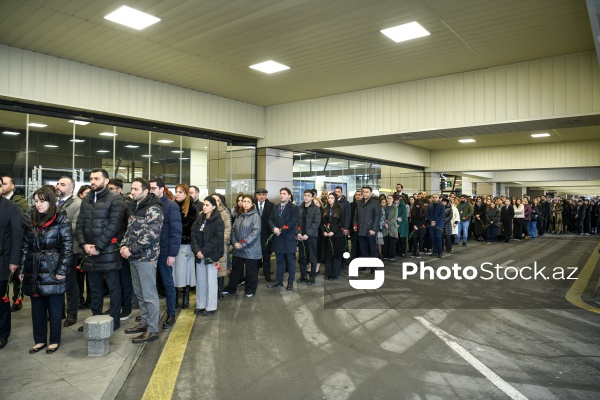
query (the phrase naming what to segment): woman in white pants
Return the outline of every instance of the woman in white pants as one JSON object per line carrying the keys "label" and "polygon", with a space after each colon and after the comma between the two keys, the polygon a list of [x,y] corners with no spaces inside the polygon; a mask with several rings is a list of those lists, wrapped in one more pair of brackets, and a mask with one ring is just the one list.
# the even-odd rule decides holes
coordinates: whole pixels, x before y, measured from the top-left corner
{"label": "woman in white pants", "polygon": [[227,268],[218,264],[218,260],[223,256],[224,250],[224,232],[225,228],[224,223],[217,209],[217,204],[214,198],[207,196],[203,202],[203,212],[194,223],[192,227],[192,241],[191,246],[196,258],[196,279],[197,283],[196,304],[195,314],[200,314],[203,316],[208,316],[214,314],[217,308],[217,296],[218,286],[217,273],[220,268]]}

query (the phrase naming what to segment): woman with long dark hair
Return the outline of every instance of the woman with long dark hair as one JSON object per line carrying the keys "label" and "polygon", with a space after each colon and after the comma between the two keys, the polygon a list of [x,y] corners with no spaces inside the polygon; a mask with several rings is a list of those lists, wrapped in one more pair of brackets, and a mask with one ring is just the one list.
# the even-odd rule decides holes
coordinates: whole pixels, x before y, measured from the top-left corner
{"label": "woman with long dark hair", "polygon": [[214,314],[217,308],[218,294],[218,281],[217,277],[219,268],[223,268],[217,261],[223,256],[224,248],[224,235],[225,225],[217,209],[217,202],[213,197],[207,196],[203,202],[203,212],[193,224],[191,232],[192,238],[191,243],[191,247],[196,259],[196,278],[197,282],[196,299],[196,307],[194,313],[204,316],[208,316]]}
{"label": "woman with long dark hair", "polygon": [[515,199],[514,212],[514,239],[520,241],[523,236],[523,230],[525,213],[525,209],[520,198]]}
{"label": "woman with long dark hair", "polygon": [[326,266],[326,280],[337,280],[340,274],[340,269],[342,256],[345,250],[345,236],[343,232],[344,218],[344,210],[339,204],[338,200],[334,193],[330,193],[327,197],[327,204],[323,210],[321,219],[322,245],[322,253]]}
{"label": "woman with long dark hair", "polygon": [[[198,216],[198,212],[196,208],[193,204],[188,185],[181,183],[176,186],[174,198],[176,203],[180,209],[182,225],[182,236],[180,249],[173,266],[173,273],[174,285],[178,292],[182,287],[183,291],[182,309],[189,309],[189,302],[190,288],[196,286],[196,281],[194,255],[191,248],[191,229]],[[176,298],[175,305],[178,306],[178,294],[176,291]]]}
{"label": "woman with long dark hair", "polygon": [[[64,210],[57,210],[56,198],[53,190],[47,187],[42,187],[34,193],[35,208],[25,226],[21,251],[21,264],[18,274],[23,286],[23,294],[31,296],[33,332],[35,346],[29,350],[30,355],[36,353],[48,345],[46,353],[50,354],[58,350],[61,340],[61,322],[63,301],[66,290],[66,277],[71,264],[73,235],[71,224],[68,220]],[[50,324],[50,339],[48,344],[48,320]]]}
{"label": "woman with long dark hair", "polygon": [[410,214],[410,223],[409,227],[410,237],[412,244],[412,252],[413,250],[412,258],[421,258],[419,251],[423,244],[423,238],[425,233],[426,227],[426,211],[422,204],[422,200],[418,199],[415,202]]}

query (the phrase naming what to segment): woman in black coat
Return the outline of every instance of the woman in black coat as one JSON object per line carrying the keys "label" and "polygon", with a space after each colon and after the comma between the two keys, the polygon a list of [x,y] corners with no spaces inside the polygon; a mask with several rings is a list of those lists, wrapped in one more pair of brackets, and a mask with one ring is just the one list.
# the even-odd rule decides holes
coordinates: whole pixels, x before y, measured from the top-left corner
{"label": "woman in black coat", "polygon": [[512,227],[514,216],[514,208],[510,199],[507,198],[505,201],[505,205],[501,209],[501,220],[504,236],[504,240],[507,244],[509,242],[512,235]]}
{"label": "woman in black coat", "polygon": [[227,268],[221,265],[217,262],[224,255],[224,237],[225,225],[217,208],[217,202],[213,197],[209,196],[204,199],[203,206],[203,212],[194,223],[191,230],[191,248],[196,258],[196,279],[197,283],[196,298],[196,308],[194,313],[206,316],[214,314],[217,308],[218,286],[217,272],[221,268]]}
{"label": "woman in black coat", "polygon": [[36,353],[47,346],[48,317],[50,322],[50,343],[45,353],[52,354],[59,348],[61,337],[61,322],[63,301],[66,288],[66,277],[71,263],[72,251],[72,227],[63,210],[57,210],[55,193],[47,187],[43,187],[34,193],[35,207],[28,221],[24,232],[21,250],[21,266],[18,273],[23,286],[23,294],[31,296],[33,331],[35,346],[29,350],[30,355]]}
{"label": "woman in black coat", "polygon": [[412,258],[421,258],[419,251],[422,247],[423,243],[423,239],[426,229],[426,211],[422,204],[421,200],[416,200],[410,214],[409,234],[412,244],[412,249],[413,253]]}
{"label": "woman in black coat", "polygon": [[343,232],[344,218],[344,210],[340,205],[336,196],[331,192],[327,197],[327,205],[323,210],[321,220],[322,250],[322,254],[325,260],[326,266],[326,280],[334,280],[339,278],[341,262],[342,256],[345,250],[345,236]]}

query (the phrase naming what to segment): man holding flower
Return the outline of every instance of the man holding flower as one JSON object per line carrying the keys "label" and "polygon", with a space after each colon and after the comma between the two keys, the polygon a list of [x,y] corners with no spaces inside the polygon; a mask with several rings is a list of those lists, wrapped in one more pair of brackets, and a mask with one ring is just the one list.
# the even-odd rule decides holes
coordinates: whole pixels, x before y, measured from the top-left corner
{"label": "man holding flower", "polygon": [[283,277],[285,268],[285,264],[284,260],[287,260],[289,272],[287,290],[293,290],[293,285],[295,274],[295,263],[296,237],[299,212],[298,207],[291,202],[291,190],[285,187],[280,190],[280,203],[274,206],[269,219],[269,227],[272,232],[272,250],[276,255],[277,270],[275,283],[270,285],[269,288],[283,287]]}

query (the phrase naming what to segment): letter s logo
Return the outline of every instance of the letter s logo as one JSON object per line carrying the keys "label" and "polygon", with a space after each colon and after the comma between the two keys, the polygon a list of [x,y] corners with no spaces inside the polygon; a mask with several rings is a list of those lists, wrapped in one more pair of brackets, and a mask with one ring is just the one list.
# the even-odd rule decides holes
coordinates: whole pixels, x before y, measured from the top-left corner
{"label": "letter s logo", "polygon": [[[364,258],[357,258],[351,261],[349,265],[349,271],[348,273],[350,277],[358,277],[359,273],[359,268],[377,268],[375,267],[383,268],[384,266],[383,261],[377,258]],[[374,279],[370,280],[348,280],[351,286],[356,289],[374,290],[380,288],[384,282],[384,270],[375,269]]]}

